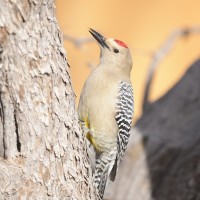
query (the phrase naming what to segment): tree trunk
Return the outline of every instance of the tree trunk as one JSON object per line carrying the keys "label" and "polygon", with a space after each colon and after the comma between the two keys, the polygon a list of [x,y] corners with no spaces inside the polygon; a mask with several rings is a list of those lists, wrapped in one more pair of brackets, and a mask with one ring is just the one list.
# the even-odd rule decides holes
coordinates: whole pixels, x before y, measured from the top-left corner
{"label": "tree trunk", "polygon": [[130,143],[126,155],[118,172],[116,182],[107,189],[107,198],[115,200],[165,200],[200,200],[200,114],[200,59],[194,63],[181,80],[167,94],[157,101],[149,105],[149,106],[141,118],[132,130]]}
{"label": "tree trunk", "polygon": [[85,138],[83,137],[78,124],[78,119],[76,111],[75,96],[72,86],[61,36],[55,15],[55,7],[52,0],[23,0],[19,1],[13,0],[0,0],[0,112],[0,199],[75,199],[79,200],[86,199],[95,199],[92,183],[91,168],[89,164]]}

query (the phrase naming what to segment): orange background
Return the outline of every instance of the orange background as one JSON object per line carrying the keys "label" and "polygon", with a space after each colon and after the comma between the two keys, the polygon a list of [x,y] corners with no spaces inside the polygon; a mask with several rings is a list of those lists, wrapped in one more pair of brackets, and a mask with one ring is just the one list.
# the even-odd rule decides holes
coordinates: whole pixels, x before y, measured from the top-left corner
{"label": "orange background", "polygon": [[[75,38],[88,37],[92,38],[87,29],[91,27],[96,30],[106,37],[118,39],[126,43],[129,47],[132,53],[134,63],[131,77],[134,89],[135,99],[135,119],[141,115],[141,106],[146,80],[149,65],[152,58],[150,53],[157,50],[166,40],[170,33],[176,29],[200,25],[200,0],[147,0],[125,0],[127,1],[105,0],[98,1],[90,0],[56,0],[56,13],[62,33]],[[154,101],[168,91],[181,77],[193,61],[200,56],[200,34],[194,34],[184,38],[178,39],[172,49],[162,61],[159,66],[152,84],[150,96],[150,100]],[[67,57],[71,66],[71,72],[74,89],[77,95],[77,101],[78,101],[82,87],[91,70],[87,63],[92,63],[97,66],[100,52],[98,45],[94,42],[84,43],[79,49],[70,41],[64,39],[64,46],[67,52]],[[139,52],[134,49],[141,49],[146,51]]]}

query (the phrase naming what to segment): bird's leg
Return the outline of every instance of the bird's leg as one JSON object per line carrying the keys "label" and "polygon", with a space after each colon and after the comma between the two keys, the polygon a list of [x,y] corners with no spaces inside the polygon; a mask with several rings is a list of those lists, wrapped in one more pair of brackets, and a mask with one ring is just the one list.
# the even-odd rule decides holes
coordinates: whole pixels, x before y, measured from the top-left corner
{"label": "bird's leg", "polygon": [[[80,123],[81,123],[81,127],[83,131],[84,135],[86,135],[86,137],[90,143],[91,144],[93,145],[96,150],[100,152],[102,151],[101,149],[97,144],[95,140],[94,134],[93,131],[91,131],[88,127],[87,123],[85,121],[81,120]],[[91,147],[90,145],[89,147]]]}
{"label": "bird's leg", "polygon": [[90,148],[92,144],[92,140],[91,139],[89,139],[93,137],[93,133],[87,126],[85,121],[81,120],[80,119],[80,123],[84,136],[85,134],[87,138],[90,143],[89,142],[89,146]]}

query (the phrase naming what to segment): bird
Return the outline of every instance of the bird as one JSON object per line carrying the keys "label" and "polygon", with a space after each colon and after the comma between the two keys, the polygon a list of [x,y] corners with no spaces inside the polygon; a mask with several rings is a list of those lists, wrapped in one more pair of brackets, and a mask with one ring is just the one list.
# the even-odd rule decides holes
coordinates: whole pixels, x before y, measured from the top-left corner
{"label": "bird", "polygon": [[96,153],[95,156],[95,169],[93,175],[94,184],[98,195],[102,200],[103,198],[108,176],[112,182],[114,181],[116,176],[117,170],[126,150],[129,138],[134,111],[134,100],[133,89],[130,77],[132,68],[132,58],[131,53],[127,45],[123,42],[119,40],[110,38],[106,38],[90,27],[89,31],[98,43],[100,47],[100,60],[98,66],[91,72],[84,85],[80,97],[78,107],[78,113],[80,122],[86,136],[89,141],[94,147]]}

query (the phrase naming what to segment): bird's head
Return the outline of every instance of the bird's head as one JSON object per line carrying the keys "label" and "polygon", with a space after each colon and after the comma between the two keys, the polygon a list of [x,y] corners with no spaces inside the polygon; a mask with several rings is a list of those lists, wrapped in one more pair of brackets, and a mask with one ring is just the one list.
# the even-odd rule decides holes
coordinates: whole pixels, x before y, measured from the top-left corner
{"label": "bird's head", "polygon": [[96,39],[100,46],[101,51],[100,62],[103,63],[116,67],[123,71],[127,71],[129,74],[132,68],[132,57],[129,49],[127,45],[123,42],[119,40],[109,38],[107,39],[93,29],[89,29],[89,31],[95,39]]}

